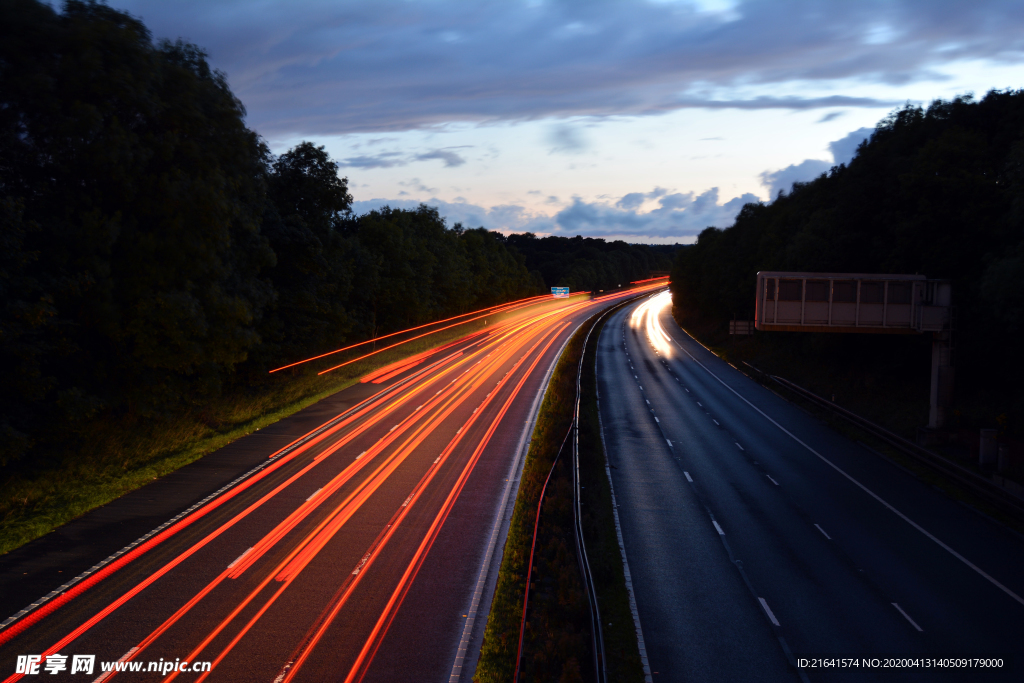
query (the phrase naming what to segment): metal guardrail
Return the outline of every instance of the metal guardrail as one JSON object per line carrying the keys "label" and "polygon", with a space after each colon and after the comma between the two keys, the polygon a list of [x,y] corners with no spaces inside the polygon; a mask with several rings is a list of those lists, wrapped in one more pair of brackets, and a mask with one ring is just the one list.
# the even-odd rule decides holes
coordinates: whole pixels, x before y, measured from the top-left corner
{"label": "metal guardrail", "polygon": [[529,590],[537,532],[547,485],[569,436],[573,437],[573,501],[574,537],[581,576],[587,596],[591,623],[592,650],[594,658],[595,676],[597,683],[607,683],[606,661],[602,625],[596,591],[585,546],[582,525],[582,515],[580,495],[579,458],[579,420],[581,397],[581,379],[588,341],[595,327],[611,312],[646,295],[644,294],[621,302],[592,317],[596,317],[583,341],[576,377],[576,393],[572,423],[553,461],[541,492],[538,504],[528,566],[518,645],[513,680],[518,683],[521,665],[529,596]]}
{"label": "metal guardrail", "polygon": [[829,411],[848,421],[886,443],[900,452],[911,457],[917,462],[940,474],[953,480],[1001,511],[1018,519],[1024,520],[1024,499],[1005,490],[985,477],[959,465],[888,430],[786,379],[766,373],[744,361],[745,365],[764,377],[769,379],[816,405]]}

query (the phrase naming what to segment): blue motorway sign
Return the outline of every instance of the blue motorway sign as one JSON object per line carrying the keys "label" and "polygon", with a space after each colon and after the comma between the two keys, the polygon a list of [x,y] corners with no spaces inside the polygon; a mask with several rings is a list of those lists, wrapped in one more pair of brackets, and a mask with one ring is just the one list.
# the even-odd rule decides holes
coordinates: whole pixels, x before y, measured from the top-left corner
{"label": "blue motorway sign", "polygon": [[552,295],[556,298],[567,298],[569,295],[570,287],[551,287]]}

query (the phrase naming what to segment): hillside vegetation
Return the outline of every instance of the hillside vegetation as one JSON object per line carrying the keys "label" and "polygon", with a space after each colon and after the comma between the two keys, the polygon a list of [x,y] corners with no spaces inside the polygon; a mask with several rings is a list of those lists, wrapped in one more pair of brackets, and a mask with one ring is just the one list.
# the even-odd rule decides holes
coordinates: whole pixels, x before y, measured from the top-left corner
{"label": "hillside vegetation", "polygon": [[[382,209],[355,216],[348,182],[322,145],[306,141],[275,157],[261,137],[245,125],[245,108],[200,48],[185,42],[156,42],[140,20],[95,1],[68,0],[59,11],[36,0],[6,0],[0,4],[0,489],[0,519],[5,523],[4,550],[351,383],[375,366],[364,363],[321,378],[308,366],[269,376],[272,368],[381,335],[545,291],[550,285],[589,285],[578,277],[549,282],[502,233],[448,223],[434,208]],[[606,277],[644,277],[655,260],[645,248],[587,240],[590,250],[631,255]],[[447,333],[373,361],[383,363],[450,339]],[[565,252],[561,264],[571,272],[579,255]],[[525,249],[539,240],[529,235],[516,242]]]}
{"label": "hillside vegetation", "polygon": [[[678,252],[671,277],[677,319],[724,345],[723,330],[728,318],[753,319],[756,273],[760,270],[883,273],[915,273],[952,280],[955,310],[956,419],[960,426],[1002,426],[1004,435],[1020,436],[1024,419],[1024,366],[1019,351],[1024,324],[1024,91],[991,92],[978,102],[968,95],[926,107],[904,106],[883,119],[849,164],[837,166],[811,182],[796,185],[767,204],[747,204],[729,229],[705,229],[694,246]],[[817,380],[819,392],[858,393],[878,407],[879,419],[887,420],[886,391],[919,397],[901,427],[925,424],[930,338],[838,334],[766,333],[736,345],[732,355],[775,362],[776,372],[804,370],[809,383]]]}

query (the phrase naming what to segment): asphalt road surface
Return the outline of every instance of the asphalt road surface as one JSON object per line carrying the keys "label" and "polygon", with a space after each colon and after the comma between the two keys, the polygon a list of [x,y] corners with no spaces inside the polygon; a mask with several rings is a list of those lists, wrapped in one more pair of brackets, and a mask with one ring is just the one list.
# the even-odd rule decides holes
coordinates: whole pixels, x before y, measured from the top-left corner
{"label": "asphalt road surface", "polygon": [[[314,428],[287,437],[268,428],[231,445],[239,453],[257,454],[262,465],[222,491],[196,504],[199,487],[186,474],[166,478],[183,484],[177,515],[169,513],[158,532],[41,604],[45,581],[56,589],[61,580],[52,571],[53,552],[66,553],[69,564],[85,562],[90,548],[59,549],[45,538],[18,551],[3,564],[3,604],[36,605],[0,630],[0,672],[6,681],[20,680],[32,654],[46,680],[82,680],[279,681],[454,681],[470,680],[503,543],[503,522],[514,496],[522,454],[537,401],[559,350],[582,321],[617,300],[581,297],[527,308],[409,366],[396,365],[353,390],[359,398]],[[128,523],[132,506],[154,498],[148,486],[119,504],[89,514],[75,528],[91,529],[94,539],[106,516]],[[104,673],[102,664],[114,662],[123,670]],[[92,672],[75,656],[93,656]]]}
{"label": "asphalt road surface", "polygon": [[[600,336],[597,365],[600,409],[625,548],[635,591],[640,622],[653,681],[1022,681],[1024,674],[1024,542],[1017,534],[935,490],[863,446],[845,438],[735,370],[687,336],[671,318],[667,293],[626,307],[613,314]],[[1003,659],[1003,668],[985,668],[976,660]]]}

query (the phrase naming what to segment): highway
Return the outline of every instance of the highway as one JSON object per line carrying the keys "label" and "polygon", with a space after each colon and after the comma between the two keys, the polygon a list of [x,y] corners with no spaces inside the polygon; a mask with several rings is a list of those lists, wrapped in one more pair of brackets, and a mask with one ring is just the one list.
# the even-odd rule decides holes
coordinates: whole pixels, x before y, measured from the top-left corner
{"label": "highway", "polygon": [[[638,619],[654,681],[1021,681],[1024,674],[1024,542],[1017,534],[942,494],[863,446],[840,435],[745,376],[694,341],[673,321],[667,292],[624,307],[611,316],[599,339],[597,366],[600,411],[624,546],[636,597]],[[1003,658],[1004,668],[965,668],[965,661],[936,663],[932,658]]]}
{"label": "highway", "polygon": [[[162,681],[459,681],[471,677],[504,539],[503,535],[535,409],[556,356],[579,323],[636,291],[592,301],[584,296],[510,309],[483,330],[434,351],[380,370],[360,384],[361,400],[283,447],[265,452],[263,465],[207,501],[182,503],[183,512],[121,556],[0,630],[0,662],[5,683],[26,677],[16,671],[19,656],[48,680],[85,680],[84,671],[72,673],[75,655],[96,656],[90,680],[135,679],[132,667]],[[124,672],[102,673],[102,662],[119,662]],[[256,434],[241,440],[259,449],[265,442]],[[3,588],[9,597],[19,586],[12,581]],[[24,594],[21,605],[42,595]]]}

